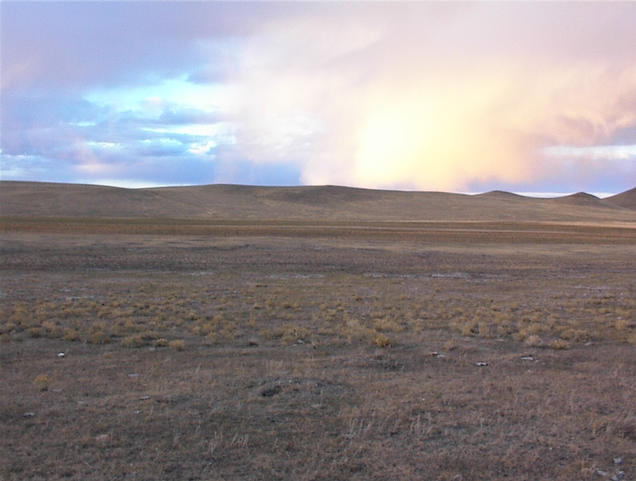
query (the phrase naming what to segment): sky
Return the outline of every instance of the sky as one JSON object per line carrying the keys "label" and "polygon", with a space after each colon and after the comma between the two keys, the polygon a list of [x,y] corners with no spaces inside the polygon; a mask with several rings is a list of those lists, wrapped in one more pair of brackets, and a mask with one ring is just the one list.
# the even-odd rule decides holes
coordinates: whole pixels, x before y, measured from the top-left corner
{"label": "sky", "polygon": [[369,188],[477,192],[499,189],[520,192],[574,192],[617,193],[636,186],[636,2],[573,3],[531,2],[258,2],[112,1],[26,2],[0,1],[0,180],[29,180],[99,184],[132,187],[226,183],[265,185],[343,185]]}

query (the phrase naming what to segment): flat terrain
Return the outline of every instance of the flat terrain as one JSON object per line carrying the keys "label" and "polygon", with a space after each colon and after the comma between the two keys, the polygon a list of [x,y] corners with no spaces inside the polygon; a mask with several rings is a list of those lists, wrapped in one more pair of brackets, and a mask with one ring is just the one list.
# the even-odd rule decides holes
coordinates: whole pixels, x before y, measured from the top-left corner
{"label": "flat terrain", "polygon": [[82,217],[61,209],[53,215],[21,216],[3,210],[0,279],[0,479],[165,480],[565,480],[636,479],[636,214],[627,207],[598,207],[621,215],[585,219],[577,205],[566,202],[561,221],[556,206],[551,221],[497,219],[496,213],[483,214],[486,219],[388,221],[383,218],[344,221],[336,215],[329,219],[166,218],[138,217]]}

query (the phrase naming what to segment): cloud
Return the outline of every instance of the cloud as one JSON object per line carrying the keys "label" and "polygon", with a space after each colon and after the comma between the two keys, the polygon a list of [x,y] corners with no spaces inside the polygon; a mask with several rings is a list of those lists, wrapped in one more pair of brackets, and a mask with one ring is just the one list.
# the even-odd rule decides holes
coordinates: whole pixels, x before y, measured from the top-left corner
{"label": "cloud", "polygon": [[574,159],[611,160],[621,161],[626,160],[636,161],[636,145],[594,145],[596,146],[582,147],[562,146],[550,147],[544,150],[546,155],[557,158]]}
{"label": "cloud", "polygon": [[[300,168],[305,183],[339,183],[362,186],[462,190],[477,183],[516,185],[549,180],[557,171],[566,178],[575,175],[577,167],[543,155],[546,147],[563,145],[586,146],[607,143],[616,133],[636,127],[636,112],[632,101],[636,92],[636,53],[624,46],[636,44],[635,5],[480,5],[461,11],[447,11],[443,5],[412,5],[401,15],[385,6],[353,6],[342,11],[272,22],[249,37],[241,53],[242,62],[235,80],[241,88],[237,144],[247,158],[263,162],[291,158]],[[598,162],[584,170],[603,169],[603,162],[618,159],[597,157]],[[636,182],[632,168],[625,168],[629,182]],[[367,14],[361,25],[357,9],[364,7]],[[444,14],[443,27],[430,20]],[[418,21],[410,21],[405,15],[413,15]],[[562,25],[570,29],[564,35]]]}
{"label": "cloud", "polygon": [[[182,111],[178,105],[165,104],[149,118],[147,109],[117,111],[116,105],[97,105],[87,101],[53,95],[47,96],[12,96],[2,106],[2,159],[0,172],[3,179],[22,179],[29,178],[41,180],[78,181],[90,179],[132,179],[136,182],[157,183],[160,178],[166,183],[196,183],[204,179],[214,180],[214,145],[210,140],[216,132],[221,139],[223,130],[219,124],[198,122],[213,122],[217,119],[209,113],[186,107]],[[207,149],[201,151],[201,145],[209,145]]]}
{"label": "cloud", "polygon": [[197,70],[212,71],[210,49],[246,29],[262,18],[267,18],[279,8],[254,4],[233,5],[221,2],[3,2],[0,12],[3,27],[0,32],[2,42],[2,88],[20,90],[51,90],[66,91],[88,87],[139,84],[154,78],[175,77],[184,74],[192,74]]}
{"label": "cloud", "polygon": [[155,183],[203,183],[207,182],[341,184],[358,186],[461,191],[494,188],[525,190],[619,190],[636,185],[634,158],[614,146],[635,144],[636,130],[636,3],[360,3],[86,2],[56,3],[4,2],[1,9],[2,175],[6,178],[47,175],[68,180],[90,178]]}

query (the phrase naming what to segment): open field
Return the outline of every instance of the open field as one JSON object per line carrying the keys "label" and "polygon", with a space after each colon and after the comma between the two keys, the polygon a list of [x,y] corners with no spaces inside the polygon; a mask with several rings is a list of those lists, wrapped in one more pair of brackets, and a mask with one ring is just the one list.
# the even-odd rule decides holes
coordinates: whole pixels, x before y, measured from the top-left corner
{"label": "open field", "polygon": [[400,222],[376,221],[220,220],[119,219],[60,217],[3,217],[2,224],[0,306],[0,480],[34,479],[305,480],[551,480],[636,478],[636,242],[635,215],[622,208],[623,221],[593,222],[436,221]]}

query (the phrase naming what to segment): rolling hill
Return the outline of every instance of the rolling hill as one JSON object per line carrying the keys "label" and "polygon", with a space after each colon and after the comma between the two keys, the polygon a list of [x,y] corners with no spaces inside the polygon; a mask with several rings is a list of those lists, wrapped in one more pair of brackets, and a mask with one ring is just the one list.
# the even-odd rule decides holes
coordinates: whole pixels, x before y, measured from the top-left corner
{"label": "rolling hill", "polygon": [[435,192],[417,192],[378,190],[332,186],[266,187],[216,184],[197,186],[130,189],[90,185],[5,181],[0,183],[0,215],[7,216],[146,218],[184,218],[217,220],[222,219],[252,220],[261,219],[368,221],[502,221],[589,222],[636,222],[636,188],[605,200],[583,193],[552,199],[532,198],[500,191],[471,195]]}
{"label": "rolling hill", "polygon": [[615,205],[626,208],[636,210],[636,187],[629,190],[619,194],[609,197],[605,200]]}

